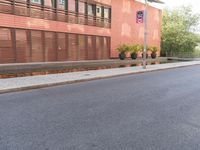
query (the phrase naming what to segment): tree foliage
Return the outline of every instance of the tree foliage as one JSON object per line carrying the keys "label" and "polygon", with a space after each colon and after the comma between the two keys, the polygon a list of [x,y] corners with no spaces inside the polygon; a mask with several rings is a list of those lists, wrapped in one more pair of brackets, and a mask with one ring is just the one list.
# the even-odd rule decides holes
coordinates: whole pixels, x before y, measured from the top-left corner
{"label": "tree foliage", "polygon": [[195,48],[197,44],[198,35],[194,33],[198,30],[197,29],[200,19],[200,15],[198,14],[194,14],[191,7],[184,7],[184,6],[173,10],[165,9],[164,8],[163,15],[162,33],[161,48],[161,52],[163,53],[176,52],[190,52],[194,51]]}

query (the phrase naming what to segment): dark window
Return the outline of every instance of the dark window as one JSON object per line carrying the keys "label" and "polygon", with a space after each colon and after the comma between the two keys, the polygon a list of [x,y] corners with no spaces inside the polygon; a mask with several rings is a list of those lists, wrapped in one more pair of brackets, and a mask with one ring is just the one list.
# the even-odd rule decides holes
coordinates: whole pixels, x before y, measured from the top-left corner
{"label": "dark window", "polygon": [[110,38],[108,37],[103,37],[103,49],[102,47],[103,51],[102,54],[103,52],[102,56],[102,59],[109,59],[110,53]]}
{"label": "dark window", "polygon": [[87,36],[87,49],[88,59],[91,60],[95,60],[95,37],[93,36]]}
{"label": "dark window", "polygon": [[58,61],[66,61],[67,59],[68,54],[66,53],[68,53],[67,49],[66,34],[64,33],[57,33],[57,45],[58,57]]}
{"label": "dark window", "polygon": [[55,42],[55,33],[51,32],[45,32],[45,61],[56,61],[57,55],[56,47]]}
{"label": "dark window", "polygon": [[84,35],[79,35],[79,44],[78,42],[79,46],[79,60],[86,60],[87,58],[86,57],[87,53],[86,48],[86,36]]}
{"label": "dark window", "polygon": [[20,29],[0,28],[0,63],[15,63],[13,62],[22,63],[29,62],[58,61],[65,61],[69,60],[73,61],[78,60],[85,60],[90,59],[88,60],[103,59],[109,59],[110,51],[110,38],[108,37],[85,35],[70,34],[62,33],[50,32]]}
{"label": "dark window", "polygon": [[29,62],[30,60],[30,48],[28,40],[28,34],[26,30],[19,30],[17,29],[15,33],[16,33],[16,60],[18,63],[22,63]]}
{"label": "dark window", "polygon": [[102,41],[103,43],[102,37],[98,36],[96,36],[96,50],[95,48],[96,52],[96,59],[99,60],[97,59],[102,59],[102,48],[103,47],[102,43],[103,45]]}
{"label": "dark window", "polygon": [[13,63],[15,60],[15,53],[13,49],[12,38],[11,33],[11,29],[5,28],[0,28],[0,63]]}
{"label": "dark window", "polygon": [[77,60],[78,58],[78,36],[75,34],[68,34],[68,38],[69,48],[68,46],[69,50],[68,55],[69,53],[68,57],[68,60]]}
{"label": "dark window", "polygon": [[42,32],[40,31],[31,31],[31,45],[32,43],[31,56],[32,62],[40,62],[44,61],[44,54],[43,39],[44,41],[42,34]]}

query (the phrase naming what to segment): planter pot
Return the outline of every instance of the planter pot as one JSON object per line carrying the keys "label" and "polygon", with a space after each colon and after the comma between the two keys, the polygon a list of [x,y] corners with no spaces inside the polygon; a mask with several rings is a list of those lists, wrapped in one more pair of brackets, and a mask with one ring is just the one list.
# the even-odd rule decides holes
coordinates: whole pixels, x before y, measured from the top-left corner
{"label": "planter pot", "polygon": [[158,56],[157,55],[156,53],[152,53],[151,55],[152,59],[154,59]]}
{"label": "planter pot", "polygon": [[124,53],[120,53],[119,56],[120,60],[124,60],[126,58],[126,54]]}
{"label": "planter pot", "polygon": [[131,58],[135,60],[136,58],[137,60],[137,53],[131,53]]}

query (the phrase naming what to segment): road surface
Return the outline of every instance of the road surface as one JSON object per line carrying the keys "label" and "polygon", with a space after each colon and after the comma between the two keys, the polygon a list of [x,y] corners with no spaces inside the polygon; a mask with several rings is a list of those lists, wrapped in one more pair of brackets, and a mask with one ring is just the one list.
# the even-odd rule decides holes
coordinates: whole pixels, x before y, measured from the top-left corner
{"label": "road surface", "polygon": [[78,83],[61,86],[19,92],[0,95],[0,150],[200,150],[200,66],[192,66],[181,68],[131,75],[105,79]]}

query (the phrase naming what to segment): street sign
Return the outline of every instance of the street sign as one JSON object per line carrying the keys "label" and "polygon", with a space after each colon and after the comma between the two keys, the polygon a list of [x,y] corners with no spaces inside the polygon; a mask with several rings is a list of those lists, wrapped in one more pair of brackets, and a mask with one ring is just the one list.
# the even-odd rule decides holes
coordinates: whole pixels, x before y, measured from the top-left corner
{"label": "street sign", "polygon": [[136,16],[136,23],[139,23],[137,24],[142,23],[144,22],[144,11],[143,10],[141,11],[137,11]]}

